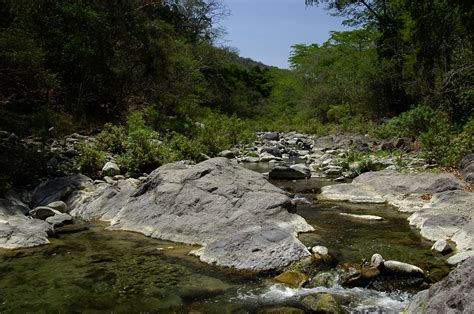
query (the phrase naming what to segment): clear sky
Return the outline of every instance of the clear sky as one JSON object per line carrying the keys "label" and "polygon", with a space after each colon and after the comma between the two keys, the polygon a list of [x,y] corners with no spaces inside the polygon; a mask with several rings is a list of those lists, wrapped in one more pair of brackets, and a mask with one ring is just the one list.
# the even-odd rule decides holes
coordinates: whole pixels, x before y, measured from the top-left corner
{"label": "clear sky", "polygon": [[248,57],[266,64],[284,68],[288,67],[288,59],[292,44],[301,44],[322,43],[328,39],[330,30],[348,30],[341,25],[342,18],[331,16],[322,6],[314,7],[306,7],[303,0],[223,0],[231,14],[221,22],[227,32],[224,45],[238,48],[242,57]]}

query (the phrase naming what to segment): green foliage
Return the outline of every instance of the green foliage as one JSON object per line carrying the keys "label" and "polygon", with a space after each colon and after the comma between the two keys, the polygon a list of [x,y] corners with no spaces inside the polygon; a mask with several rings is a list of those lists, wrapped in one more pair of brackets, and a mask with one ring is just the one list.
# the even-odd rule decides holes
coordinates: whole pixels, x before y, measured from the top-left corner
{"label": "green foliage", "polygon": [[403,136],[411,137],[415,137],[435,126],[438,121],[443,118],[439,112],[437,112],[427,105],[419,105],[410,110],[392,119],[374,132],[380,137],[385,138],[396,136],[405,137]]}
{"label": "green foliage", "polygon": [[474,150],[474,119],[472,119],[466,123],[461,132],[453,132],[449,124],[444,120],[439,121],[428,130],[420,135],[420,139],[422,146],[424,157],[443,166],[451,166],[455,165],[466,155]]}
{"label": "green foliage", "polygon": [[79,171],[94,178],[99,177],[99,174],[106,161],[106,157],[104,153],[96,148],[94,145],[84,144],[79,147],[79,154],[75,159],[75,163]]}
{"label": "green foliage", "polygon": [[97,148],[103,151],[107,151],[115,154],[119,154],[125,152],[125,146],[127,139],[127,134],[126,129],[122,126],[114,125],[110,123],[106,123],[102,131],[98,134],[96,138],[96,142]]}

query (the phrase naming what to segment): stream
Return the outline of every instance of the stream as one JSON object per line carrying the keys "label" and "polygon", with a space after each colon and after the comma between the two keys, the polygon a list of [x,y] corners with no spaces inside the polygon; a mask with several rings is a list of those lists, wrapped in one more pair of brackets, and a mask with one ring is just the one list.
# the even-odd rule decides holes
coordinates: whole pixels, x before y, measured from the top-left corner
{"label": "stream", "polygon": [[[142,235],[128,232],[103,230],[107,225],[99,222],[89,223],[78,221],[73,226],[66,226],[48,246],[10,251],[0,251],[0,312],[103,312],[226,313],[302,313],[304,308],[299,299],[305,295],[323,292],[331,293],[344,309],[353,312],[398,312],[403,310],[411,296],[421,288],[419,280],[389,277],[381,277],[365,288],[344,288],[337,280],[342,267],[328,271],[335,280],[328,286],[293,289],[274,283],[271,274],[257,276],[251,273],[234,272],[205,264],[187,253],[197,247],[148,238]],[[313,178],[299,181],[271,181],[276,185],[286,190],[305,201],[297,207],[297,213],[317,230],[298,236],[306,246],[325,245],[337,258],[340,265],[360,264],[363,259],[369,259],[375,253],[379,253],[387,259],[397,260],[417,265],[432,274],[438,274],[438,280],[449,271],[442,261],[430,252],[430,243],[422,239],[417,231],[409,226],[405,215],[386,205],[352,205],[341,203],[317,202],[316,195],[322,186],[336,183],[328,179]],[[383,217],[383,221],[363,221],[340,215],[340,213],[370,214]],[[244,165],[252,170],[266,172],[272,165],[262,163]]]}

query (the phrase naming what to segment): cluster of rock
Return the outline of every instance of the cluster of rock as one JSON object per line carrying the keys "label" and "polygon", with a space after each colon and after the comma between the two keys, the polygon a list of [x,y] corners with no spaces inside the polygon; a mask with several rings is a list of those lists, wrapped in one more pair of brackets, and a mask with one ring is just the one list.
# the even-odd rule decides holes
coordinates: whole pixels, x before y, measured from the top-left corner
{"label": "cluster of rock", "polygon": [[32,247],[47,244],[49,243],[48,237],[54,234],[57,228],[61,227],[66,224],[72,223],[72,217],[69,213],[70,207],[65,203],[60,200],[66,197],[75,190],[82,189],[93,188],[92,180],[82,175],[77,175],[69,177],[57,178],[46,181],[41,184],[33,191],[24,195],[19,195],[13,192],[6,194],[4,199],[0,199],[0,248],[12,249],[26,247]]}
{"label": "cluster of rock", "polygon": [[456,244],[456,254],[448,258],[447,263],[455,265],[468,257],[474,255],[474,213],[473,209],[474,199],[474,193],[465,190],[466,183],[453,175],[445,173],[438,174],[432,173],[402,174],[395,171],[386,170],[382,171],[365,173],[354,179],[352,183],[347,183],[323,187],[318,199],[336,201],[346,201],[356,203],[386,203],[394,206],[400,211],[413,213],[408,219],[410,224],[420,229],[421,236],[432,241],[441,241],[450,240]]}
{"label": "cluster of rock", "polygon": [[203,247],[193,252],[203,261],[220,266],[257,271],[280,269],[309,255],[309,251],[296,237],[298,232],[306,232],[314,230],[303,218],[293,213],[294,206],[286,192],[272,185],[261,174],[242,168],[234,161],[223,158],[214,158],[193,166],[185,162],[165,165],[155,170],[145,182],[134,179],[126,179],[110,182],[95,182],[82,175],[51,179],[42,183],[30,194],[24,197],[32,209],[18,198],[14,201],[0,200],[0,247],[7,248],[29,247],[48,243],[47,237],[55,228],[72,220],[70,215],[87,220],[98,219],[111,222],[110,229],[140,232],[150,237],[192,244],[198,244]]}
{"label": "cluster of rock", "polygon": [[[266,132],[258,134],[258,140],[252,145],[239,147],[232,151],[223,151],[220,155],[227,158],[236,158],[240,162],[269,162],[279,166],[269,173],[271,179],[300,179],[312,176],[326,176],[341,179],[352,178],[363,171],[363,165],[357,161],[347,165],[343,162],[350,151],[367,152],[371,166],[380,169],[395,169],[403,165],[404,169],[410,172],[431,167],[424,159],[406,155],[395,157],[389,157],[378,156],[374,153],[381,150],[401,150],[408,151],[412,149],[413,143],[410,138],[396,138],[388,140],[380,140],[367,135],[334,135],[316,138],[312,136],[293,132],[287,133]],[[285,165],[290,162],[299,164],[290,167]]]}

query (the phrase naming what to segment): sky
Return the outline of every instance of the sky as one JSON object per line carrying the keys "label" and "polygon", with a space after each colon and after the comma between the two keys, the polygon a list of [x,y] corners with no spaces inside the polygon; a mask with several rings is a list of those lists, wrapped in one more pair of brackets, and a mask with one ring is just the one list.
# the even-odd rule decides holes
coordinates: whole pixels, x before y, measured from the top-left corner
{"label": "sky", "polygon": [[288,69],[288,59],[292,44],[303,44],[322,43],[328,39],[330,31],[348,30],[341,25],[342,18],[332,16],[322,6],[314,7],[306,7],[303,0],[222,0],[231,14],[221,22],[227,33],[224,38],[224,45],[237,48],[243,57],[248,57],[266,64]]}

